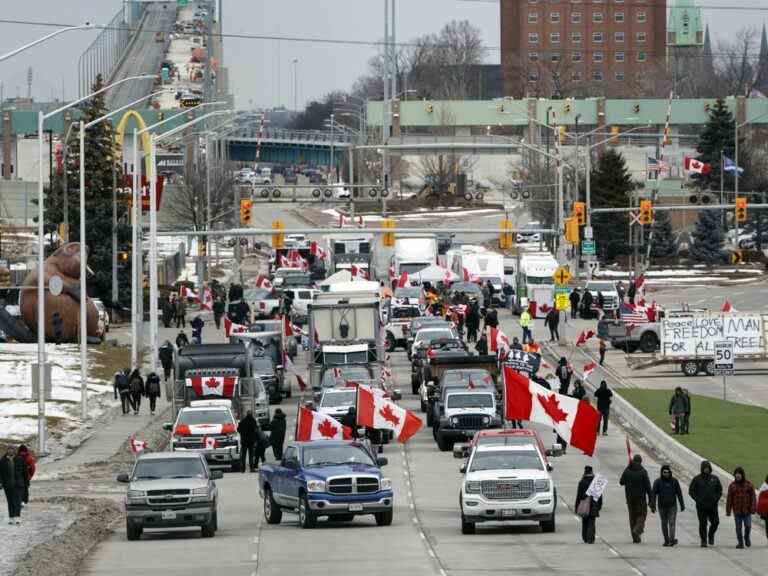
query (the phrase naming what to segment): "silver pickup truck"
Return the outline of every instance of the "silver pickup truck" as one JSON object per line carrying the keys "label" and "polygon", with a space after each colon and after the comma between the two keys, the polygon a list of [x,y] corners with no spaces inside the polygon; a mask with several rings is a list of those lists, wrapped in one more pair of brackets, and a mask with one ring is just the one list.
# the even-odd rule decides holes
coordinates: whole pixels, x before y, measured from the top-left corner
{"label": "silver pickup truck", "polygon": [[218,491],[215,480],[222,478],[221,471],[211,471],[202,455],[195,453],[147,453],[139,455],[131,473],[119,475],[116,481],[129,484],[125,500],[127,540],[139,540],[144,529],[200,526],[203,537],[213,537],[218,527],[217,518]]}

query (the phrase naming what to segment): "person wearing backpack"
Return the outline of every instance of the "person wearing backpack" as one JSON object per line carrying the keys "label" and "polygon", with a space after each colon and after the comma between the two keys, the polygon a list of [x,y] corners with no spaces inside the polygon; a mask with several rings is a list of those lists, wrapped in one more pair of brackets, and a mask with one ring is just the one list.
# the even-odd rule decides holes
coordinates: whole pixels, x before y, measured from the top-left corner
{"label": "person wearing backpack", "polygon": [[159,376],[155,372],[151,372],[147,377],[145,384],[145,392],[149,402],[151,415],[154,415],[156,407],[157,398],[161,395],[160,380]]}
{"label": "person wearing backpack", "polygon": [[601,494],[599,500],[594,500],[587,492],[595,477],[592,466],[586,465],[584,471],[584,473],[578,485],[577,491],[576,502],[574,508],[582,523],[582,540],[587,544],[594,544],[595,540],[596,526],[596,522],[603,504],[603,498]]}
{"label": "person wearing backpack", "polygon": [[139,414],[141,402],[141,397],[145,395],[144,381],[138,369],[134,369],[129,379],[129,384],[130,396],[135,416]]}
{"label": "person wearing backpack", "polygon": [[556,369],[556,374],[560,382],[559,393],[562,395],[568,395],[570,385],[573,372],[572,368],[568,364],[566,357],[561,357],[558,365]]}
{"label": "person wearing backpack", "polygon": [[119,396],[121,402],[122,414],[125,415],[129,413],[131,408],[130,390],[129,389],[127,371],[128,373],[128,368],[123,372],[116,372],[114,376],[113,386],[115,399]]}

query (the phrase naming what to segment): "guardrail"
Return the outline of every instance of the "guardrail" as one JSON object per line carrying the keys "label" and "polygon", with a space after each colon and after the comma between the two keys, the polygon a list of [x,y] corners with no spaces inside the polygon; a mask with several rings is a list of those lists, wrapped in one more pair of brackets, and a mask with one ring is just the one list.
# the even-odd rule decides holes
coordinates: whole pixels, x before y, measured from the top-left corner
{"label": "guardrail", "polygon": [[337,132],[333,135],[327,131],[291,130],[292,129],[269,128],[261,130],[260,129],[247,127],[233,132],[228,135],[227,139],[245,138],[259,140],[286,140],[323,143],[348,144],[354,140],[348,135]]}

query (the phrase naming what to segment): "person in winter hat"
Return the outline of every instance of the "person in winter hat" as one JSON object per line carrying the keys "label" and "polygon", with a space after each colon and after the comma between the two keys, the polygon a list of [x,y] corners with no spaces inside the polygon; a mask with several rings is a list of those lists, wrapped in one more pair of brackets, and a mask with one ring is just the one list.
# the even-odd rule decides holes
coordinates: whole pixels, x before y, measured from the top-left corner
{"label": "person in winter hat", "polygon": [[187,336],[182,329],[176,337],[176,345],[179,350],[189,345],[189,340]]}
{"label": "person in winter hat", "polygon": [[764,522],[766,530],[766,536],[768,539],[768,476],[766,476],[764,483],[760,486],[756,509],[757,513],[762,519]]}
{"label": "person in winter hat", "polygon": [[642,457],[637,453],[624,471],[620,479],[620,485],[625,487],[625,494],[629,517],[629,522],[633,543],[641,543],[641,537],[643,533],[649,504],[653,512],[655,510],[652,499],[650,480],[647,472],[642,465]]}
{"label": "person in winter hat", "polygon": [[284,442],[286,430],[286,414],[279,408],[277,408],[274,413],[267,429],[270,431],[270,441],[275,459],[278,460],[282,459]]}
{"label": "person in winter hat", "polygon": [[722,497],[723,491],[719,478],[712,473],[712,468],[709,461],[703,460],[700,467],[700,474],[694,477],[689,487],[689,496],[696,502],[696,506],[699,525],[699,533],[702,547],[712,546],[715,542],[714,538],[719,524],[718,503]]}
{"label": "person in winter hat", "polygon": [[158,348],[158,354],[164,373],[164,380],[167,381],[170,377],[173,366],[173,355],[174,351],[172,343],[170,341],[166,340],[164,344]]}
{"label": "person in winter hat", "polygon": [[131,404],[129,384],[127,375],[128,369],[124,372],[116,372],[114,376],[113,386],[114,390],[115,398],[119,397],[121,402],[122,414],[125,415],[130,412]]}
{"label": "person in winter hat", "polygon": [[0,480],[7,500],[9,521],[8,524],[21,524],[21,517],[22,499],[24,488],[26,481],[26,474],[27,466],[23,458],[19,456],[13,446],[8,446],[4,455],[0,460]]}
{"label": "person in winter hat", "polygon": [[566,357],[561,357],[556,368],[556,374],[560,382],[559,393],[567,396],[573,372],[571,367],[568,364]]}
{"label": "person in winter hat", "polygon": [[673,477],[671,468],[667,463],[661,466],[659,478],[655,480],[652,489],[652,495],[651,506],[652,510],[658,510],[664,541],[663,546],[667,547],[677,545],[676,532],[676,518],[679,502],[680,512],[685,511],[685,505],[680,485],[677,479]]}
{"label": "person in winter hat", "polygon": [[602,380],[598,389],[594,393],[596,400],[597,408],[602,420],[602,434],[607,435],[609,416],[613,393],[608,387],[606,381]]}
{"label": "person in winter hat", "polygon": [[151,372],[147,377],[145,384],[145,391],[146,395],[149,400],[151,415],[154,415],[156,407],[157,398],[161,395],[160,378],[155,372]]}
{"label": "person in winter hat", "polygon": [[23,444],[19,446],[17,453],[18,457],[24,461],[26,466],[25,471],[25,481],[22,492],[21,498],[23,504],[27,504],[29,501],[29,488],[30,482],[36,471],[36,460],[33,454],[31,453],[26,445]]}
{"label": "person in winter hat", "polygon": [[141,399],[145,394],[145,390],[144,381],[138,369],[134,369],[129,378],[129,388],[131,401],[135,415],[139,414]]}
{"label": "person in winter hat", "polygon": [[190,324],[192,328],[192,335],[193,341],[198,344],[202,344],[202,331],[204,326],[204,322],[200,316],[201,315],[197,315]]}
{"label": "person in winter hat", "polygon": [[729,484],[726,501],[726,516],[734,516],[735,525],[737,540],[737,548],[751,547],[751,517],[756,511],[756,507],[757,501],[753,484],[746,479],[743,467],[737,467],[734,471],[734,481]]}
{"label": "person in winter hat", "polygon": [[575,505],[574,510],[578,510],[580,502],[588,498],[589,510],[587,514],[581,516],[582,524],[582,540],[587,544],[594,544],[596,529],[596,522],[603,504],[603,499],[602,494],[596,502],[592,497],[587,495],[587,491],[589,487],[594,479],[594,472],[592,466],[587,465],[584,469],[584,473],[578,485]]}
{"label": "person in winter hat", "polygon": [[240,450],[240,471],[245,474],[246,468],[246,461],[251,472],[254,472],[258,462],[256,462],[256,435],[258,427],[258,423],[254,417],[251,410],[248,410],[245,417],[238,423],[237,430],[239,434],[241,443]]}
{"label": "person in winter hat", "polygon": [[683,394],[681,387],[677,387],[674,394],[670,400],[668,412],[672,416],[674,423],[674,434],[682,434],[684,429],[683,426],[686,409],[688,402]]}

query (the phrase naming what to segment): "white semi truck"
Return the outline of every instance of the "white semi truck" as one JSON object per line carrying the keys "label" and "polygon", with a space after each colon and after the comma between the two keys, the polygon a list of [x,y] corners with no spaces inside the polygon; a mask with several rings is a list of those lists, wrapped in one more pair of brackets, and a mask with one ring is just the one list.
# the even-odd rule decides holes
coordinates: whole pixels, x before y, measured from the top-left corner
{"label": "white semi truck", "polygon": [[437,237],[433,234],[423,234],[396,238],[392,262],[396,277],[398,277],[404,272],[410,275],[415,273],[429,266],[437,264]]}

